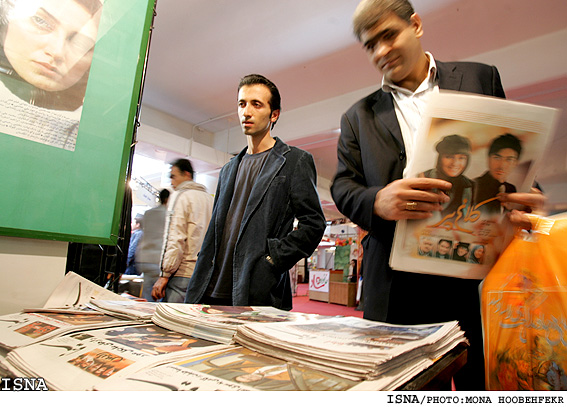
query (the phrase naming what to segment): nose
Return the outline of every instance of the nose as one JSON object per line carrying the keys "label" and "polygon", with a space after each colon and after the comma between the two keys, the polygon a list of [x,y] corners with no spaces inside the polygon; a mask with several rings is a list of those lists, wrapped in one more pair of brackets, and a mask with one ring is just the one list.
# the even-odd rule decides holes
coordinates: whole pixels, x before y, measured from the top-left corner
{"label": "nose", "polygon": [[391,47],[385,42],[380,42],[375,46],[374,50],[373,55],[374,62],[378,63],[380,59],[387,55],[390,51]]}
{"label": "nose", "polygon": [[66,45],[66,38],[64,33],[58,30],[54,30],[46,39],[46,42],[44,48],[44,52],[53,58],[57,62],[61,62],[64,58],[65,51]]}
{"label": "nose", "polygon": [[242,112],[243,116],[248,117],[252,116],[251,115],[250,110],[250,104],[247,104],[242,108]]}

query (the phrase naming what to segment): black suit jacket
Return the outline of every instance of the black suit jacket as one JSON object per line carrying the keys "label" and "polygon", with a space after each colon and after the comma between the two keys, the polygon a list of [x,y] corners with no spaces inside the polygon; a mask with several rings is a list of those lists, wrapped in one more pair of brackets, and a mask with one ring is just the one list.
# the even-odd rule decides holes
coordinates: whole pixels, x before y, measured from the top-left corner
{"label": "black suit jacket", "polygon": [[[387,321],[391,284],[394,273],[388,264],[396,222],[382,219],[373,214],[374,199],[378,191],[395,180],[401,179],[406,163],[406,153],[391,94],[384,92],[380,89],[354,104],[341,118],[341,134],[338,145],[338,170],[331,187],[331,192],[338,209],[351,220],[370,233],[363,241],[364,256],[362,265],[364,277],[364,317],[373,320]],[[501,97],[505,96],[498,72],[495,67],[477,63],[465,62],[444,63],[436,61],[440,89],[460,91]]]}

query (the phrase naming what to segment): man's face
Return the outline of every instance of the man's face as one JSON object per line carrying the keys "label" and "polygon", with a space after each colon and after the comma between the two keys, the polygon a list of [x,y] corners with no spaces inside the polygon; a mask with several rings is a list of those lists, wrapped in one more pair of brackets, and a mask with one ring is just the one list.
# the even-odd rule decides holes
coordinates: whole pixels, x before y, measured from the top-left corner
{"label": "man's face", "polygon": [[421,68],[418,63],[423,53],[419,39],[423,34],[421,20],[417,14],[412,15],[410,23],[391,13],[384,17],[372,28],[362,33],[361,40],[370,60],[383,75],[387,79],[403,87],[404,82],[410,80],[416,80]]}
{"label": "man's face", "polygon": [[443,241],[438,244],[438,253],[442,255],[446,255],[449,253],[450,249],[450,243],[446,241]]}
{"label": "man's face", "polygon": [[262,137],[268,133],[272,124],[276,121],[279,116],[279,110],[271,111],[270,101],[272,96],[270,90],[266,86],[259,84],[253,85],[246,85],[241,88],[238,93],[238,114],[242,129],[245,135],[255,137],[255,136]]}
{"label": "man's face", "polygon": [[10,16],[4,44],[5,53],[14,70],[25,80],[38,88],[48,91],[59,91],[67,89],[77,83],[90,67],[97,34],[100,12],[93,16],[84,8],[73,0],[18,0]]}
{"label": "man's face", "polygon": [[504,148],[495,153],[490,155],[488,162],[489,171],[493,178],[497,180],[502,183],[506,181],[509,175],[516,166],[518,158],[518,153],[514,150],[510,148]]}
{"label": "man's face", "polygon": [[465,256],[468,252],[468,248],[467,248],[463,246],[459,246],[457,249],[457,254],[462,257]]}
{"label": "man's face", "polygon": [[420,248],[423,253],[430,253],[433,247],[433,243],[432,241],[428,239],[425,239],[421,241]]}
{"label": "man's face", "polygon": [[191,175],[187,172],[181,171],[178,167],[174,166],[171,167],[170,178],[172,187],[176,190],[178,186],[179,185],[183,182],[192,180]]}

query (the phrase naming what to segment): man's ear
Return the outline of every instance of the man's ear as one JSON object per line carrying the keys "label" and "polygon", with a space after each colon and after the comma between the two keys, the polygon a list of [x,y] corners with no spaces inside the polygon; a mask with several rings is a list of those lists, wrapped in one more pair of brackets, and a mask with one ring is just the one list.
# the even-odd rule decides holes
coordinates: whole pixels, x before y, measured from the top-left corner
{"label": "man's ear", "polygon": [[423,28],[422,21],[420,17],[417,13],[414,13],[410,18],[410,24],[414,29],[417,38],[420,38],[423,34]]}
{"label": "man's ear", "polygon": [[270,121],[273,123],[275,123],[278,119],[280,114],[280,110],[273,110],[271,113]]}

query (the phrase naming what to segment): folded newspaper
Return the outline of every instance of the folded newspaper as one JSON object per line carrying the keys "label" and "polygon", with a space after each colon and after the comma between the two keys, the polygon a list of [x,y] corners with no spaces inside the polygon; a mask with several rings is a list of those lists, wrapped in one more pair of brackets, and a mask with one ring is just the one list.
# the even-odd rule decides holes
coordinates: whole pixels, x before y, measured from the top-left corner
{"label": "folded newspaper", "polygon": [[255,352],[239,346],[227,346],[226,348],[196,355],[165,364],[142,370],[127,376],[112,378],[96,386],[94,390],[171,391],[215,391],[219,390],[240,391],[297,391],[302,390],[323,391],[330,390],[341,391],[355,388],[360,383],[334,375],[312,369],[293,362],[289,362]]}
{"label": "folded newspaper", "polygon": [[257,306],[213,306],[197,304],[185,304],[159,303],[151,321],[155,324],[174,331],[225,344],[230,344],[238,326],[255,322],[260,322],[264,323],[334,318],[332,317],[284,311],[273,307]]}
{"label": "folded newspaper", "polygon": [[23,312],[0,316],[0,349],[9,350],[39,342],[65,333],[73,332],[103,327],[110,327],[136,324],[136,322],[129,320],[119,319],[108,315],[98,314],[71,313],[67,312],[58,313],[53,311],[47,312]]}
{"label": "folded newspaper", "polygon": [[459,344],[466,341],[464,334],[456,321],[438,324],[403,326],[370,321],[352,317],[334,319],[294,322],[284,322],[277,324],[249,324],[238,327],[235,337],[236,342],[252,350],[306,366],[351,380],[381,380],[377,382],[367,384],[367,389],[381,389],[394,388],[433,364],[440,357]]}
{"label": "folded newspaper", "polygon": [[50,390],[89,390],[111,377],[125,376],[141,369],[146,369],[156,364],[163,364],[189,354],[213,350],[225,346],[163,329],[152,324],[139,325],[91,330],[64,335],[11,351],[3,363],[13,376],[42,377]]}
{"label": "folded newspaper", "polygon": [[504,220],[506,213],[513,209],[509,204],[502,204],[498,198],[500,193],[529,192],[545,149],[556,126],[558,111],[550,108],[496,98],[462,93],[442,92],[432,96],[425,113],[421,132],[415,147],[414,157],[410,157],[406,171],[408,178],[422,177],[442,179],[451,182],[453,187],[448,193],[450,201],[443,205],[442,211],[434,213],[434,217],[424,220],[399,220],[397,224],[389,265],[396,270],[473,279],[484,278],[512,236],[512,230]]}

